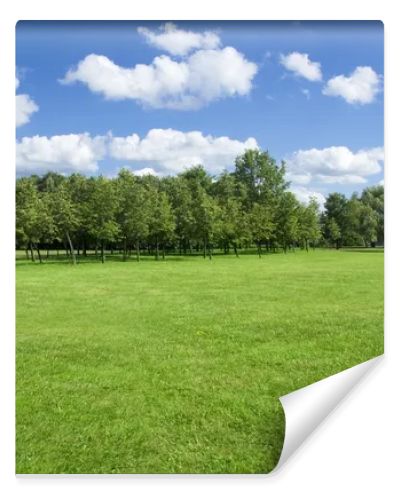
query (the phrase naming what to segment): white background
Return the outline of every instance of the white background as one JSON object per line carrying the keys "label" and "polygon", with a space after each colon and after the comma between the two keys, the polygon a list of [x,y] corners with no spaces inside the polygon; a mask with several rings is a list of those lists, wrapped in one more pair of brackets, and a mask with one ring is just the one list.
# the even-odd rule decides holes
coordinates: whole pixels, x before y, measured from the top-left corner
{"label": "white background", "polygon": [[[116,0],[100,5],[99,1],[80,0],[56,1],[36,0],[7,2],[3,0],[0,9],[0,120],[1,142],[0,179],[0,290],[1,296],[0,403],[0,487],[5,499],[45,499],[118,498],[226,498],[317,499],[339,499],[400,498],[398,473],[400,462],[398,454],[400,449],[399,429],[400,417],[398,384],[400,380],[398,313],[400,307],[399,180],[400,158],[399,96],[400,24],[394,1],[356,2],[337,0],[333,2],[305,0],[269,2],[246,0],[235,6],[232,0],[207,0],[124,2]],[[384,361],[354,390],[296,453],[279,472],[264,476],[46,476],[14,477],[14,330],[15,324],[14,273],[14,218],[15,146],[14,112],[15,78],[15,25],[18,19],[157,19],[161,20],[202,19],[364,19],[383,20],[385,25],[385,186],[386,210],[385,287],[385,333],[386,353]]]}

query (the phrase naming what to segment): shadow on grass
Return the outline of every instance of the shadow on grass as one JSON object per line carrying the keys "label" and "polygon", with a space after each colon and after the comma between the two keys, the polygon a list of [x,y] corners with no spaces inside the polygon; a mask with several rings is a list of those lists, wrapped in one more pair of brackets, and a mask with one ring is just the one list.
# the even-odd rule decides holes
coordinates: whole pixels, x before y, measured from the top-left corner
{"label": "shadow on grass", "polygon": [[345,248],[341,248],[340,251],[345,252],[349,252],[366,253],[370,254],[371,253],[384,253],[384,247],[367,248],[363,247],[349,247]]}
{"label": "shadow on grass", "polygon": [[[104,264],[111,262],[125,264],[129,263],[154,262],[162,263],[171,262],[190,262],[194,260],[201,260],[210,261],[208,254],[205,259],[202,253],[197,254],[188,254],[184,255],[174,254],[167,254],[164,260],[161,256],[157,261],[154,255],[141,255],[139,262],[134,254],[125,260],[121,255],[107,255]],[[58,256],[42,257],[42,263],[37,259],[33,262],[24,256],[16,256],[16,266],[37,265],[72,265],[71,258],[64,256]],[[257,252],[242,252],[237,258],[234,253],[225,254],[223,253],[214,253],[211,260],[223,258],[229,258],[235,260],[241,257],[250,257],[259,258]],[[84,257],[80,255],[76,260],[77,265],[98,264],[102,264],[100,256],[89,256]],[[268,258],[274,255],[280,255],[284,252],[278,252],[263,253],[261,258]]]}

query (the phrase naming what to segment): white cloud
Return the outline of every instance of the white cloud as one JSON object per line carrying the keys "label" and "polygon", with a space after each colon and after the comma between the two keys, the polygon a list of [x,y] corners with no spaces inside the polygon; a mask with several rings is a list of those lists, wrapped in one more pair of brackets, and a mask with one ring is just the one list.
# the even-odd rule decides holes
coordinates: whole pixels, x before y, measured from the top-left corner
{"label": "white cloud", "polygon": [[292,186],[288,189],[296,196],[296,198],[302,203],[308,204],[312,197],[316,199],[320,208],[323,209],[326,200],[325,196],[321,193],[307,188],[303,186]]}
{"label": "white cloud", "polygon": [[29,95],[25,94],[21,94],[16,96],[16,126],[18,127],[28,123],[30,121],[31,115],[39,110],[38,105],[31,99]]}
{"label": "white cloud", "polygon": [[318,62],[314,62],[309,59],[309,55],[305,53],[293,52],[286,55],[281,54],[280,59],[281,64],[288,70],[294,72],[298,76],[304,77],[308,80],[313,81],[318,81],[322,80],[321,64]]}
{"label": "white cloud", "polygon": [[185,109],[196,109],[206,105],[212,101],[227,97],[243,96],[249,93],[252,87],[252,80],[258,70],[256,64],[249,61],[233,47],[226,47],[222,49],[197,50],[183,61],[175,61],[166,55],[158,56],[149,64],[138,64],[132,68],[121,67],[106,57],[101,55],[90,54],[78,63],[77,67],[69,70],[60,82],[66,84],[80,82],[86,85],[93,92],[102,94],[106,99],[118,100],[129,99],[135,100],[143,105],[156,108]]}
{"label": "white cloud", "polygon": [[18,172],[41,172],[51,170],[63,173],[73,172],[92,173],[98,170],[98,162],[106,158],[128,161],[134,164],[126,167],[130,169],[137,175],[155,175],[159,176],[178,173],[191,166],[201,164],[212,174],[220,173],[224,168],[232,167],[236,157],[247,149],[258,147],[255,138],[249,138],[244,142],[226,137],[216,137],[205,135],[198,131],[184,132],[171,129],[151,129],[142,139],[136,133],[126,137],[113,137],[111,133],[101,136],[91,137],[88,133],[53,136],[49,137],[43,136],[23,137],[16,145],[16,163]]}
{"label": "white cloud", "polygon": [[152,168],[150,168],[146,167],[148,168],[136,169],[138,170],[133,170],[133,173],[138,176],[144,176],[148,175],[159,176],[160,174]]}
{"label": "white cloud", "polygon": [[144,27],[139,27],[138,31],[146,40],[148,44],[177,56],[184,56],[194,49],[214,49],[220,47],[220,38],[216,33],[208,31],[200,33],[178,29],[174,23],[169,22],[161,26],[157,32]]}
{"label": "white cloud", "polygon": [[17,171],[22,172],[42,171],[53,170],[61,173],[74,171],[87,172],[95,172],[98,168],[97,161],[102,159],[105,155],[106,149],[105,145],[106,137],[97,136],[92,139],[88,133],[79,134],[59,135],[49,137],[43,136],[23,137],[16,145],[16,159]]}
{"label": "white cloud", "polygon": [[186,167],[201,164],[213,174],[217,174],[225,168],[233,166],[235,158],[247,149],[258,147],[255,138],[249,138],[243,142],[226,137],[213,137],[209,135],[203,135],[200,131],[183,132],[171,129],[152,129],[142,139],[136,134],[126,137],[115,137],[111,139],[109,148],[110,156],[116,159],[143,163],[149,162],[164,174],[174,174],[180,172]]}
{"label": "white cloud", "polygon": [[382,166],[384,158],[383,148],[373,148],[353,152],[348,148],[343,146],[333,147],[321,149],[300,150],[293,153],[287,160],[287,176],[289,180],[299,184],[308,184],[313,181],[324,184],[358,184],[365,183],[368,176],[378,173],[382,170]]}
{"label": "white cloud", "polygon": [[337,96],[341,97],[351,104],[367,104],[373,102],[377,94],[381,89],[381,78],[370,66],[358,66],[349,77],[342,75],[336,76],[329,80],[323,90],[323,94],[329,96]]}
{"label": "white cloud", "polygon": [[[18,127],[23,125],[29,122],[31,115],[39,110],[38,105],[32,100],[28,94],[20,94],[16,96],[16,126]],[[20,87],[20,81],[16,76],[15,85],[16,90]]]}

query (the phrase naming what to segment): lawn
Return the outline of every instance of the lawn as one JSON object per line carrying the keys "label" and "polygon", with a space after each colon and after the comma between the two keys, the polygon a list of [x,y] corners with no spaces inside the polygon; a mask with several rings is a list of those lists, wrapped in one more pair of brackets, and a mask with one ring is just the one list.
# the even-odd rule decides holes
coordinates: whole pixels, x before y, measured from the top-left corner
{"label": "lawn", "polygon": [[171,257],[162,262],[148,258],[138,262],[89,262],[73,266],[64,262],[40,264],[19,260],[17,266],[17,473],[262,473],[270,471],[278,461],[284,437],[284,414],[277,397],[383,353],[383,251],[317,251],[257,256],[217,256],[211,261],[196,257]]}

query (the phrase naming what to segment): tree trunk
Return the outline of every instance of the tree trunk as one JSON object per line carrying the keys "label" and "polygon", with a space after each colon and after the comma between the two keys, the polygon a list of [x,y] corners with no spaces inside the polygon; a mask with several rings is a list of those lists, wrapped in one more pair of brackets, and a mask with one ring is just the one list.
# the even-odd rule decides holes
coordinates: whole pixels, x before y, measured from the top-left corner
{"label": "tree trunk", "polygon": [[140,260],[140,243],[138,240],[136,243],[136,258],[139,263]]}
{"label": "tree trunk", "polygon": [[165,244],[163,244],[162,249],[162,257],[164,261],[165,259],[166,254],[165,249]]}
{"label": "tree trunk", "polygon": [[32,242],[31,241],[29,245],[30,247],[31,258],[32,262],[35,262],[35,258],[34,255]]}
{"label": "tree trunk", "polygon": [[104,265],[105,259],[104,246],[104,242],[102,239],[101,244],[101,261]]}
{"label": "tree trunk", "polygon": [[208,248],[209,260],[212,260],[212,245],[208,245]]}
{"label": "tree trunk", "polygon": [[29,249],[27,248],[25,249],[26,255],[26,259],[29,260]]}
{"label": "tree trunk", "polygon": [[124,241],[123,254],[123,261],[126,261],[127,259],[127,241],[125,237]]}
{"label": "tree trunk", "polygon": [[257,245],[258,251],[258,255],[260,259],[261,257],[261,244],[259,241]]}
{"label": "tree trunk", "polygon": [[308,253],[309,249],[308,245],[308,241],[306,238],[305,243],[305,245],[307,253]]}
{"label": "tree trunk", "polygon": [[68,231],[66,231],[66,234],[67,240],[69,244],[72,260],[72,262],[75,266],[76,262],[76,260],[74,248]]}
{"label": "tree trunk", "polygon": [[159,260],[159,244],[158,237],[156,237],[156,260]]}
{"label": "tree trunk", "polygon": [[237,258],[239,257],[237,248],[237,244],[233,244],[234,250],[234,252]]}
{"label": "tree trunk", "polygon": [[39,259],[40,264],[42,264],[42,259],[39,247],[40,246],[36,245],[36,248]]}
{"label": "tree trunk", "polygon": [[206,239],[204,237],[203,242],[203,257],[205,260],[206,256],[206,247],[207,247],[206,243]]}

